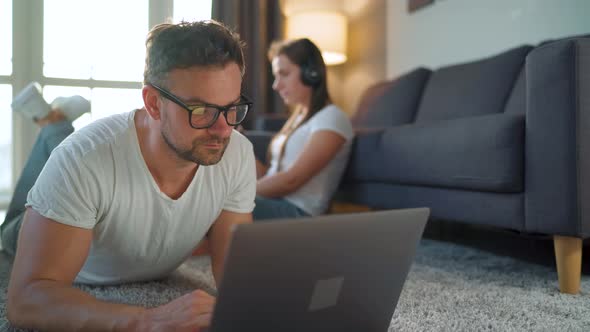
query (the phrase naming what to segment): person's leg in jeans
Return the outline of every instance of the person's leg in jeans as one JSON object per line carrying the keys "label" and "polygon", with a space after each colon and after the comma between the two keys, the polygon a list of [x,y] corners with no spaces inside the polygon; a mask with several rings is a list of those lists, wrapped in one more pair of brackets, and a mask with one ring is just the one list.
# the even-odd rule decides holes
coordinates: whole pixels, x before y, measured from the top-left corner
{"label": "person's leg in jeans", "polygon": [[4,221],[0,227],[0,233],[3,250],[14,257],[16,250],[18,234],[21,225],[25,210],[25,205],[28,193],[34,184],[54,148],[58,146],[62,141],[74,131],[71,122],[62,118],[61,121],[45,124],[42,128],[39,134],[23,170],[18,180]]}
{"label": "person's leg in jeans", "polygon": [[[254,222],[267,222],[271,220],[290,218],[308,217],[309,214],[286,200],[282,199],[273,199],[260,196],[256,196],[255,201],[256,205],[252,213],[253,215]],[[207,255],[210,253],[208,240],[204,239],[193,252],[193,256]]]}
{"label": "person's leg in jeans", "polygon": [[265,221],[271,219],[275,219],[296,218],[309,216],[309,214],[286,200],[282,199],[273,199],[260,196],[256,196],[255,201],[256,205],[253,212],[253,216],[254,222]]}

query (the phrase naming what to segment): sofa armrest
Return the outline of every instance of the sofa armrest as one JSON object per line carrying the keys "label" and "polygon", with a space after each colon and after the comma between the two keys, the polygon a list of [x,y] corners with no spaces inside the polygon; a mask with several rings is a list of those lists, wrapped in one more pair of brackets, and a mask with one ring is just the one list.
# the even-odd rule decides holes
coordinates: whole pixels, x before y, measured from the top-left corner
{"label": "sofa armrest", "polygon": [[590,38],[574,38],[546,44],[533,50],[526,58],[526,106],[525,191],[526,231],[580,237],[590,237],[590,96]]}
{"label": "sofa armrest", "polygon": [[268,147],[273,136],[276,132],[266,131],[250,130],[243,133],[250,141],[253,145],[255,157],[263,163],[267,163],[267,155]]}

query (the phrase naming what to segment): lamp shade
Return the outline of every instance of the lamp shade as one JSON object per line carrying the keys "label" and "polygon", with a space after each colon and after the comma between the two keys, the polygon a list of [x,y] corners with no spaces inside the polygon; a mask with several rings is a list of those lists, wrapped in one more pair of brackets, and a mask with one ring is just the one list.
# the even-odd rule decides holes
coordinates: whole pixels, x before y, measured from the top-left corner
{"label": "lamp shade", "polygon": [[322,52],[323,57],[326,65],[334,65],[344,63],[347,59],[346,53],[347,41],[347,20],[346,16],[337,12],[323,11],[308,11],[304,12],[297,12],[288,17],[287,28],[287,35],[289,39],[308,38],[314,42]]}

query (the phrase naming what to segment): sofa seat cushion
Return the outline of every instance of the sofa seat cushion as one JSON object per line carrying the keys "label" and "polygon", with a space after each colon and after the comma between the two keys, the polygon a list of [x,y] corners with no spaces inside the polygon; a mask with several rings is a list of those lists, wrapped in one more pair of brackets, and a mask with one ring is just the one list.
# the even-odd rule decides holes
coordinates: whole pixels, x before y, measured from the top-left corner
{"label": "sofa seat cushion", "polygon": [[493,114],[481,116],[442,121],[434,123],[396,126],[380,131],[357,133],[351,157],[345,178],[345,182],[376,182],[496,192],[514,193],[523,192],[524,145],[525,120],[523,115],[515,114]]}

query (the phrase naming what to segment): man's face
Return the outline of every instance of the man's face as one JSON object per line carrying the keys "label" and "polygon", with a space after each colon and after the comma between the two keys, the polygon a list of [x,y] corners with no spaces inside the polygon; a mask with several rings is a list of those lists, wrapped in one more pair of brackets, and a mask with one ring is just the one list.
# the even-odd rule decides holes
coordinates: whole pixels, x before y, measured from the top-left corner
{"label": "man's face", "polygon": [[[233,127],[227,124],[223,112],[211,127],[204,129],[195,129],[190,126],[188,112],[180,106],[162,97],[161,124],[162,137],[169,147],[182,159],[202,165],[213,165],[220,161],[229,142]],[[241,90],[241,74],[238,65],[234,63],[230,63],[224,67],[192,67],[185,69],[175,69],[169,73],[166,86],[168,91],[180,98],[187,105],[207,104],[221,106],[225,106],[239,102]]]}

